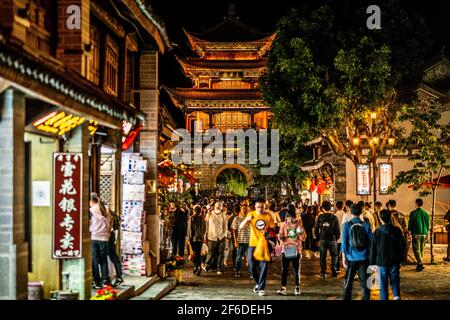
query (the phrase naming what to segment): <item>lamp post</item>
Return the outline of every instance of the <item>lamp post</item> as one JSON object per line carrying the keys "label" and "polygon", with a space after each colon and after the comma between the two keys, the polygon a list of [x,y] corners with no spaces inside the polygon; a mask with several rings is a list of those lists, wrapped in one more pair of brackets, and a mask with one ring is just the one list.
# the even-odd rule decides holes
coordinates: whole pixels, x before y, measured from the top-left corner
{"label": "lamp post", "polygon": [[[372,133],[376,132],[375,127],[375,121],[378,115],[377,111],[371,111],[369,115],[370,120],[371,133],[365,136],[357,136],[352,138],[352,143],[355,148],[362,147],[362,140],[365,139],[370,148],[372,152],[371,162],[372,166],[372,170],[373,192],[374,192],[373,197],[374,205],[377,200],[377,184],[376,180],[377,176],[377,166],[375,152],[376,154],[376,147],[380,144],[381,140],[385,142],[386,137],[381,137],[376,135],[372,135]],[[395,138],[391,136],[387,140],[387,144],[392,148],[395,144]]]}

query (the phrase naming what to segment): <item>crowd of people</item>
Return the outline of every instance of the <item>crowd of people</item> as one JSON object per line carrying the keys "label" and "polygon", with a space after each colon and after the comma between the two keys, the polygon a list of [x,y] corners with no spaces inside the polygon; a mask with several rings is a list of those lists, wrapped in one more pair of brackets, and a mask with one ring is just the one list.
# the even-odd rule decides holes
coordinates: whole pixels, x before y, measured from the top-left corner
{"label": "crowd of people", "polygon": [[194,203],[181,206],[176,203],[170,203],[172,239],[172,255],[184,256],[186,246],[194,263],[194,274],[200,276],[202,272],[217,272],[220,276],[224,273],[230,261],[235,277],[240,277],[244,264],[255,284],[253,291],[261,296],[265,295],[266,280],[269,266],[275,256],[281,256],[281,287],[276,293],[280,295],[287,295],[287,282],[290,265],[294,273],[294,295],[300,295],[301,259],[320,259],[320,278],[324,279],[328,276],[327,267],[327,254],[331,257],[330,269],[332,278],[337,278],[343,267],[345,271],[343,296],[345,300],[351,299],[354,279],[358,277],[363,294],[363,299],[370,299],[370,286],[368,282],[368,275],[371,270],[379,272],[380,299],[388,299],[388,282],[395,300],[400,299],[400,269],[408,260],[408,249],[411,244],[417,264],[416,269],[418,273],[424,270],[423,259],[424,245],[429,236],[430,222],[428,213],[423,208],[423,199],[416,199],[415,208],[410,214],[408,223],[405,215],[396,209],[396,200],[390,200],[385,206],[380,202],[376,202],[373,209],[371,203],[361,201],[357,203],[337,201],[334,206],[328,201],[323,201],[320,205],[316,203],[287,201],[278,205],[274,199],[270,201],[258,199],[254,200],[239,198],[206,198]]}

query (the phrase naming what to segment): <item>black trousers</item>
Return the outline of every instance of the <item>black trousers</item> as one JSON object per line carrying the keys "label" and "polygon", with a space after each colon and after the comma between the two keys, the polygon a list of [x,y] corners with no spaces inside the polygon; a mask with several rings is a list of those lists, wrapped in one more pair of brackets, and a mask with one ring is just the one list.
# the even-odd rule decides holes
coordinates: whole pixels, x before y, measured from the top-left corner
{"label": "black trousers", "polygon": [[299,254],[296,258],[286,258],[284,254],[282,256],[282,277],[281,284],[283,288],[287,285],[287,281],[289,268],[289,264],[292,263],[292,266],[294,274],[294,280],[295,286],[299,286],[300,280],[300,258]]}
{"label": "black trousers", "polygon": [[108,244],[108,256],[111,261],[114,265],[116,273],[116,276],[121,278],[122,276],[122,268],[121,261],[117,253],[116,248],[116,241],[115,232],[113,231],[110,236]]}
{"label": "black trousers", "polygon": [[201,265],[201,259],[202,259],[201,255],[201,251],[203,243],[204,242],[198,241],[191,241],[192,251],[193,249],[194,254],[194,258],[193,263],[195,268],[199,268]]}
{"label": "black trousers", "polygon": [[[108,281],[108,268],[107,264],[108,246],[108,241],[104,241],[93,240],[91,241],[92,259],[92,270],[94,282],[98,284],[102,281]],[[99,270],[99,265],[101,270],[101,276]]]}
{"label": "black trousers", "polygon": [[338,252],[337,245],[336,241],[331,241],[321,240],[320,243],[320,258],[321,274],[326,274],[326,267],[327,251],[330,251],[331,259],[331,267],[332,273],[336,273],[336,267],[338,260]]}
{"label": "black trousers", "polygon": [[347,269],[345,277],[344,288],[344,300],[351,300],[352,296],[352,291],[353,283],[356,273],[358,273],[361,289],[362,287],[363,295],[362,300],[370,300],[370,290],[367,285],[367,269],[369,264],[367,260],[363,261],[347,261]]}
{"label": "black trousers", "polygon": [[217,261],[217,269],[221,271],[225,270],[224,269],[224,262],[225,244],[226,238],[216,241],[212,241],[208,240],[208,254],[207,258],[206,263],[207,268],[211,269],[211,267],[215,264],[212,262]]}
{"label": "black trousers", "polygon": [[172,253],[173,255],[177,255],[177,254],[182,257],[184,257],[185,247],[185,239],[186,235],[183,233],[179,233],[174,231],[172,235],[172,249],[173,247]]}

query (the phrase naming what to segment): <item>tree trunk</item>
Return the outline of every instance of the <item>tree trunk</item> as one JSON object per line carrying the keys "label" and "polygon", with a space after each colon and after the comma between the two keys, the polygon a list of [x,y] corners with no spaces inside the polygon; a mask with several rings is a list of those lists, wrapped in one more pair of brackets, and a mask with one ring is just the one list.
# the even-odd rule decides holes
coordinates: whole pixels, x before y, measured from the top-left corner
{"label": "tree trunk", "polygon": [[434,262],[434,252],[433,248],[434,238],[434,216],[435,212],[436,192],[436,187],[432,187],[432,211],[431,216],[430,235],[430,263],[433,264]]}
{"label": "tree trunk", "polygon": [[292,192],[293,190],[294,196],[298,196],[298,191],[299,191],[296,184],[296,180],[294,179],[292,179],[291,182]]}

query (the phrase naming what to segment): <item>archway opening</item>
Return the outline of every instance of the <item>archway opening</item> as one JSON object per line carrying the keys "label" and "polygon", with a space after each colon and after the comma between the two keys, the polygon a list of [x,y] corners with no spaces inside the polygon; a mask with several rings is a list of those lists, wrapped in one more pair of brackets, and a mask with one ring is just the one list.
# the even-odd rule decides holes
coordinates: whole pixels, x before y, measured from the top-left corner
{"label": "archway opening", "polygon": [[220,172],[217,176],[215,185],[217,192],[221,195],[228,195],[247,196],[247,188],[248,182],[246,177],[244,173],[238,169],[232,168],[226,168]]}

